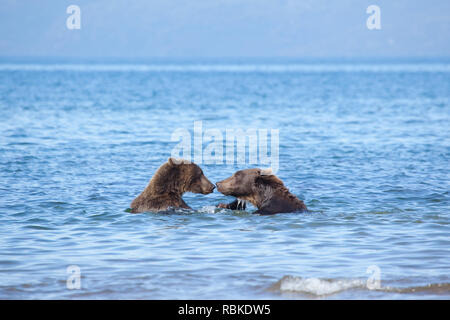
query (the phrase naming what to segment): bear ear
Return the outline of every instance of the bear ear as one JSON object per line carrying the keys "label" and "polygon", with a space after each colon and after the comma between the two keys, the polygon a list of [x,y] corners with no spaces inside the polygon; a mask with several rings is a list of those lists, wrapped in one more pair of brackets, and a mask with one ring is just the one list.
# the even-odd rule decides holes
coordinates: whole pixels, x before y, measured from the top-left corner
{"label": "bear ear", "polygon": [[269,176],[273,175],[272,169],[271,168],[267,168],[265,169],[261,169],[260,174],[262,176]]}
{"label": "bear ear", "polygon": [[179,158],[175,158],[171,157],[168,159],[168,163],[173,166],[184,164],[189,164],[192,163],[188,160],[183,159]]}
{"label": "bear ear", "polygon": [[172,166],[175,166],[181,163],[179,161],[177,158],[169,157],[167,163],[168,161],[168,164]]}

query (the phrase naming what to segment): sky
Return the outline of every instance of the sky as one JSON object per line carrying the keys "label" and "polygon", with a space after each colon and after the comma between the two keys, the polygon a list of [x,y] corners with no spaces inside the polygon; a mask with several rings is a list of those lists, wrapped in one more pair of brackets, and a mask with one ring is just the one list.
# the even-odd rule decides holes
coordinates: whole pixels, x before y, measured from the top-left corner
{"label": "sky", "polygon": [[[279,58],[390,57],[450,57],[450,0],[444,0],[206,0],[0,0],[0,57],[49,57],[82,58],[209,58],[244,57]],[[381,16],[381,30],[369,30],[365,23],[370,15],[365,12],[369,5],[379,5]],[[69,5],[78,5],[81,11],[81,28],[71,30],[65,25],[69,15],[65,12]]]}

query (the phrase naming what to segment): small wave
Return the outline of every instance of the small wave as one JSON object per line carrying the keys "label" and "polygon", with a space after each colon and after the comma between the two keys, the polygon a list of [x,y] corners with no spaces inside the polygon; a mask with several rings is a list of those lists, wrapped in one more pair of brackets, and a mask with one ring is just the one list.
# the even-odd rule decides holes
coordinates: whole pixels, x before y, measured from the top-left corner
{"label": "small wave", "polygon": [[[204,213],[213,214],[221,211],[223,209],[220,209],[214,206],[204,206],[196,210],[192,209],[178,208],[170,207],[164,210],[158,211],[148,211],[144,213],[162,215],[172,214],[191,215],[189,214]],[[132,213],[132,209],[128,208],[123,211],[125,212]]]}
{"label": "small wave", "polygon": [[201,213],[216,213],[218,208],[214,206],[204,206],[202,207],[198,210],[197,211]]}
{"label": "small wave", "polygon": [[365,282],[359,279],[331,279],[309,278],[305,278],[289,276],[284,276],[283,278],[271,286],[270,290],[273,291],[290,292],[294,292],[318,296],[324,296],[334,294],[345,290],[362,288],[366,286]]}
{"label": "small wave", "polygon": [[160,215],[165,215],[170,214],[174,215],[179,214],[183,215],[192,214],[194,211],[192,209],[188,209],[175,207],[168,207],[167,209],[159,211],[148,211],[145,213]]}
{"label": "small wave", "polygon": [[[367,286],[366,281],[362,279],[332,279],[306,278],[290,276],[284,276],[283,278],[272,285],[269,289],[270,291],[274,291],[290,293],[296,293],[317,296],[327,296],[349,290],[370,290]],[[374,291],[405,294],[426,293],[442,295],[442,294],[446,295],[450,294],[450,283],[434,283],[429,285],[406,287],[382,286]]]}
{"label": "small wave", "polygon": [[393,287],[387,287],[383,288],[382,286],[381,291],[399,293],[425,293],[442,294],[446,294],[446,295],[450,294],[450,283],[435,283],[426,285],[422,286],[408,287],[403,288]]}
{"label": "small wave", "polygon": [[24,228],[36,230],[55,230],[55,228],[47,227],[49,226],[33,225],[28,225],[24,227]]}

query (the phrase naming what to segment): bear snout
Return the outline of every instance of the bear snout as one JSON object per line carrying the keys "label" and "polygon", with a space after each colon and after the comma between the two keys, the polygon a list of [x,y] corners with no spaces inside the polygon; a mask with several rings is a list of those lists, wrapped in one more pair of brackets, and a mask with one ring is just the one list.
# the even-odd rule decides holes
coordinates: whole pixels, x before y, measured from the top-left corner
{"label": "bear snout", "polygon": [[223,180],[222,181],[216,182],[217,190],[221,193],[225,195],[228,195],[230,190],[228,189],[230,188],[229,183],[226,182],[228,181]]}
{"label": "bear snout", "polygon": [[211,186],[207,192],[208,194],[213,192],[215,188],[214,184],[211,183]]}
{"label": "bear snout", "polygon": [[209,180],[205,178],[203,182],[203,186],[204,194],[207,194],[212,193],[215,188],[215,185],[209,181]]}

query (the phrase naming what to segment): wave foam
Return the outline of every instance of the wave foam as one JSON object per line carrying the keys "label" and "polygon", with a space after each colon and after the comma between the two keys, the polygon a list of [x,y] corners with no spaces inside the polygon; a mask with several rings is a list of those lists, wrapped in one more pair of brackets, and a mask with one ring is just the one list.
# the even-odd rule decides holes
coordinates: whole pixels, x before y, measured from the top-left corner
{"label": "wave foam", "polygon": [[212,214],[217,212],[217,207],[213,206],[204,206],[197,210],[197,211],[201,213],[210,213]]}
{"label": "wave foam", "polygon": [[[309,278],[305,278],[290,276],[285,276],[280,280],[278,281],[269,288],[269,290],[290,293],[297,293],[318,296],[326,296],[338,293],[343,291],[355,289],[362,290],[371,290],[367,288],[366,281],[362,279],[331,279]],[[419,293],[441,295],[446,295],[450,294],[450,283],[434,283],[426,285],[409,287],[403,287],[383,286],[375,291],[377,291],[404,294]]]}
{"label": "wave foam", "polygon": [[359,279],[335,279],[337,280],[330,279],[308,278],[295,277],[291,276],[286,276],[273,285],[272,289],[278,290],[282,292],[295,292],[309,294],[319,296],[329,295],[340,292],[346,290],[352,289],[361,288],[365,287],[365,282]]}

